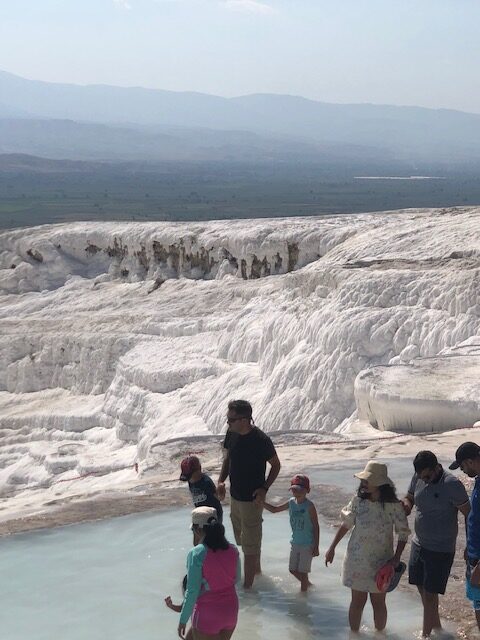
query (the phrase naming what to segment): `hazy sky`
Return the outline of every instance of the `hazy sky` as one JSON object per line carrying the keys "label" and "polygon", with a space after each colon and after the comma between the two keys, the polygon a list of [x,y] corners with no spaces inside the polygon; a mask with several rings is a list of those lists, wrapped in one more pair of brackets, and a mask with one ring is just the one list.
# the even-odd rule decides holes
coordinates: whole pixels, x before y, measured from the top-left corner
{"label": "hazy sky", "polygon": [[331,102],[370,102],[456,108],[480,113],[480,0],[0,0],[0,68],[33,79],[80,83],[104,83],[128,86],[135,85],[174,90],[191,90],[227,96],[258,92],[290,93]]}

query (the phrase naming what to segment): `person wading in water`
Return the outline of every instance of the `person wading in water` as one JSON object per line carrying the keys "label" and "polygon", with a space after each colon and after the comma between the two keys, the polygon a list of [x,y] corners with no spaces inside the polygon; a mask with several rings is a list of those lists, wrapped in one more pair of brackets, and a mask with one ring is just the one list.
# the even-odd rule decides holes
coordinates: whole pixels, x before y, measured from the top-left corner
{"label": "person wading in water", "polygon": [[[277,477],[281,466],[274,446],[270,438],[253,423],[252,416],[252,408],[249,402],[244,400],[233,400],[228,405],[227,420],[228,428],[224,441],[224,459],[217,487],[217,495],[221,501],[225,496],[225,481],[229,476],[230,482],[231,506],[231,517],[236,543],[241,546],[244,554],[244,587],[248,589],[252,586],[256,574],[261,573],[262,514],[266,493]],[[269,476],[265,479],[267,461],[270,466]]]}

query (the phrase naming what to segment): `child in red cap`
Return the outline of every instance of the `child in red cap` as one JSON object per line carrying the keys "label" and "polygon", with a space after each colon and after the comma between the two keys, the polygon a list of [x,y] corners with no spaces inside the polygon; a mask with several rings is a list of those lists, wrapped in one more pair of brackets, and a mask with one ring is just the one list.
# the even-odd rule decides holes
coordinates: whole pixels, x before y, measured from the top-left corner
{"label": "child in red cap", "polygon": [[222,523],[223,509],[216,495],[216,488],[214,482],[207,474],[203,473],[200,461],[197,456],[191,455],[182,460],[180,480],[187,481],[193,502],[195,508],[203,506],[208,506],[216,509],[219,522]]}
{"label": "child in red cap", "polygon": [[311,585],[308,576],[311,570],[312,558],[319,556],[319,527],[317,511],[313,502],[308,499],[307,495],[310,491],[310,484],[309,479],[306,475],[298,474],[292,478],[290,489],[293,495],[286,503],[276,506],[264,502],[265,508],[272,513],[289,510],[290,522],[292,530],[291,549],[289,564],[290,573],[301,582],[301,592],[306,592]]}

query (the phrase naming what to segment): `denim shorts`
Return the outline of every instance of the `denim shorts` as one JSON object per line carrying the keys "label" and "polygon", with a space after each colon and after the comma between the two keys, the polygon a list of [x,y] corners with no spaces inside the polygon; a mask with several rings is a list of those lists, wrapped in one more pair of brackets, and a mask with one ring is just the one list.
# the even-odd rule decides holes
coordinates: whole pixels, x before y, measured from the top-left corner
{"label": "denim shorts", "polygon": [[471,585],[470,581],[470,577],[472,569],[476,566],[477,562],[468,561],[466,571],[466,595],[468,599],[472,601],[473,609],[476,611],[480,611],[480,586],[475,586]]}

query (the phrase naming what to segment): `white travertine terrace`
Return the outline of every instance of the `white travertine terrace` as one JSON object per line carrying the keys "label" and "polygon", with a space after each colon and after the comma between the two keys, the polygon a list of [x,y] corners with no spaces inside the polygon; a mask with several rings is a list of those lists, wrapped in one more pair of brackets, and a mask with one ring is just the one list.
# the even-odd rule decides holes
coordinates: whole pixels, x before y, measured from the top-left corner
{"label": "white travertine terrace", "polygon": [[129,477],[131,464],[138,462],[141,470],[155,466],[161,444],[173,438],[222,433],[227,400],[240,396],[253,401],[257,423],[266,430],[311,430],[330,438],[335,429],[348,438],[357,406],[360,423],[401,432],[443,430],[479,421],[480,303],[480,208],[416,210],[363,215],[196,223],[73,223],[0,232],[0,490],[10,494],[54,483],[85,472],[101,474],[105,486]]}

